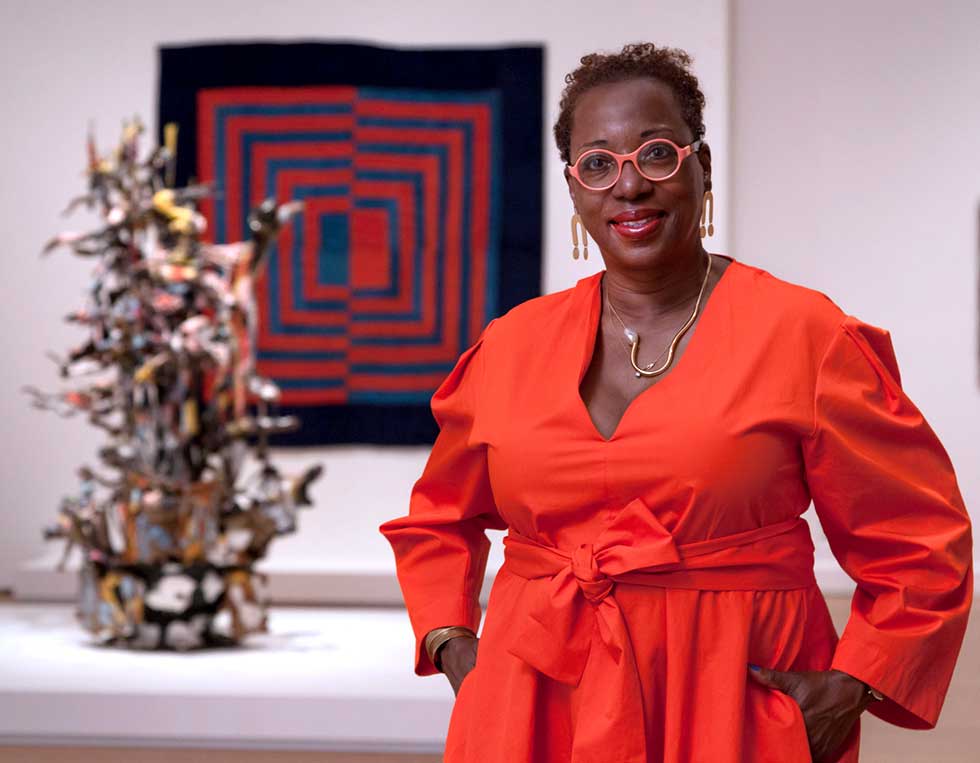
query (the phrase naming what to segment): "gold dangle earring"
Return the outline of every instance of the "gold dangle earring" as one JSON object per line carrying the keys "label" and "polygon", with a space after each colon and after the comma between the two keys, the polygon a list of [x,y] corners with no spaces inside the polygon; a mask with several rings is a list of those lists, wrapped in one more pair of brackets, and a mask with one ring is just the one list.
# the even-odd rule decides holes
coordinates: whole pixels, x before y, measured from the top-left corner
{"label": "gold dangle earring", "polygon": [[713,211],[714,203],[712,191],[709,190],[704,193],[702,213],[700,229],[700,236],[703,240],[706,236],[712,236],[714,232],[713,217]]}
{"label": "gold dangle earring", "polygon": [[589,258],[588,243],[588,234],[579,214],[576,211],[571,218],[571,233],[573,245],[572,256],[574,260],[579,260],[579,240],[578,229],[581,228],[582,240],[582,255],[585,260]]}

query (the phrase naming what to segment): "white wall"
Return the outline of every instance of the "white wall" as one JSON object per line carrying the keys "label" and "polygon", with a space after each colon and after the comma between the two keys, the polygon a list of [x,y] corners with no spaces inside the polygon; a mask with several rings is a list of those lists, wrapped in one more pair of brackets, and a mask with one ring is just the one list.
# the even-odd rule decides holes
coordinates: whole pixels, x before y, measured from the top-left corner
{"label": "white wall", "polygon": [[848,312],[891,331],[906,390],[943,441],[957,471],[963,495],[975,521],[980,517],[980,371],[977,366],[978,232],[980,210],[980,3],[948,1],[924,4],[907,0],[825,0],[819,3],[737,0],[733,1],[732,182],[733,253],[780,276],[824,291]]}
{"label": "white wall", "polygon": [[[43,262],[36,254],[46,238],[66,226],[82,227],[85,220],[62,221],[58,215],[68,198],[81,190],[85,130],[96,119],[101,146],[113,145],[121,119],[134,113],[155,121],[155,47],[162,43],[255,39],[336,39],[408,45],[494,45],[543,41],[547,45],[546,72],[546,243],[545,292],[568,287],[599,265],[571,261],[568,218],[571,210],[550,133],[563,76],[584,53],[643,38],[691,51],[708,100],[707,136],[714,150],[717,197],[715,251],[727,251],[728,125],[728,21],[726,0],[690,0],[681,4],[655,0],[622,0],[600,11],[601,23],[570,5],[498,0],[493,5],[430,0],[419,3],[310,0],[212,2],[115,0],[81,3],[5,0],[0,6],[0,94],[4,117],[0,124],[0,208],[4,246],[0,275],[0,399],[4,400],[3,457],[0,461],[0,587],[9,584],[18,565],[50,550],[40,540],[40,527],[54,519],[59,497],[75,489],[74,469],[83,462],[92,463],[98,437],[80,420],[63,421],[30,408],[19,388],[26,383],[55,388],[54,366],[44,358],[45,350],[63,351],[82,337],[59,319],[80,302],[89,266],[62,252]],[[336,447],[287,453],[282,464],[324,460],[328,471],[314,491],[318,506],[304,515],[301,533],[273,544],[270,562],[296,567],[323,566],[339,569],[394,570],[389,548],[376,529],[382,521],[406,513],[409,488],[424,464],[426,448]]]}

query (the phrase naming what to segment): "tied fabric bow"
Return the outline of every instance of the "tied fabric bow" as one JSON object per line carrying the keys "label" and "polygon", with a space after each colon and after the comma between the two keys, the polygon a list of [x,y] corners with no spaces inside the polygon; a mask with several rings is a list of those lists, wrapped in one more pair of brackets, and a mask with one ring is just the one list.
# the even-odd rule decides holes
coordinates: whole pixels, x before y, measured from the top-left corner
{"label": "tied fabric bow", "polygon": [[570,551],[544,545],[511,530],[505,538],[505,569],[527,580],[521,616],[508,651],[538,671],[566,685],[577,687],[582,698],[575,729],[571,763],[615,760],[619,763],[646,763],[645,725],[641,684],[626,623],[614,594],[615,582],[704,590],[775,590],[801,588],[814,584],[812,543],[807,523],[798,517],[737,534],[679,545],[639,498],[627,504],[593,543],[584,543]]}
{"label": "tied fabric bow", "polygon": [[529,580],[527,614],[509,651],[539,671],[564,684],[578,687],[590,653],[593,629],[597,627],[601,638],[617,665],[621,665],[627,634],[622,613],[612,593],[616,577],[632,570],[654,567],[669,569],[680,564],[681,558],[673,538],[641,500],[635,499],[620,512],[615,522],[602,533],[594,544],[582,544],[570,553],[556,548],[541,545],[512,531],[504,539],[506,564],[509,570]]}

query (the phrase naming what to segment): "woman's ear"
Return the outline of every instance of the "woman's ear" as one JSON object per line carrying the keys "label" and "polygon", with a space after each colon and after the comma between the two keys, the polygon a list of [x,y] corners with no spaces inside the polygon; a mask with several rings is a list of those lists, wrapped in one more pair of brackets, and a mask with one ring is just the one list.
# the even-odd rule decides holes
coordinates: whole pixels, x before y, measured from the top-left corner
{"label": "woman's ear", "polygon": [[569,195],[574,207],[576,202],[575,193],[577,190],[576,186],[578,185],[577,181],[572,177],[566,164],[564,171],[564,175],[566,182]]}
{"label": "woman's ear", "polygon": [[704,184],[704,191],[712,191],[711,170],[712,170],[710,146],[706,143],[703,143],[697,153],[697,157],[702,169]]}

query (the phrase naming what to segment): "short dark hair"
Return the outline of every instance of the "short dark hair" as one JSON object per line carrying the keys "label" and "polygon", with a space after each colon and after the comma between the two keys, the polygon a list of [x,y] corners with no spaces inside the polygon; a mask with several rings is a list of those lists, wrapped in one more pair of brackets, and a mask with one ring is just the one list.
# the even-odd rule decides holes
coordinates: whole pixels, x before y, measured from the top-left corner
{"label": "short dark hair", "polygon": [[573,111],[580,97],[588,90],[600,84],[647,78],[662,82],[672,90],[681,108],[683,119],[693,133],[693,141],[703,138],[705,130],[703,118],[705,99],[697,79],[690,69],[693,60],[688,53],[678,48],[658,47],[651,43],[626,44],[619,53],[606,54],[594,53],[582,57],[578,68],[567,75],[559,106],[559,114],[554,126],[554,137],[563,161],[569,163]]}

